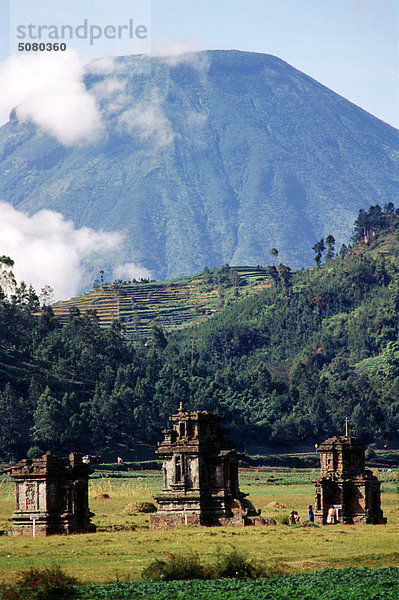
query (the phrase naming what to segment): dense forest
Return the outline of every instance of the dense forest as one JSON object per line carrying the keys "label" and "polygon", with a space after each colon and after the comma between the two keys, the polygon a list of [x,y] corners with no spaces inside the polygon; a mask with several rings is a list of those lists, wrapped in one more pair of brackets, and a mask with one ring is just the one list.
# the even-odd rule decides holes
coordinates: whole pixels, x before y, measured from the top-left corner
{"label": "dense forest", "polygon": [[286,265],[268,267],[269,285],[264,291],[232,303],[199,326],[168,334],[154,324],[150,338],[134,344],[125,340],[120,323],[116,322],[107,330],[100,328],[94,311],[84,314],[72,309],[67,324],[61,326],[46,303],[46,289],[40,299],[32,288],[16,283],[12,273],[13,263],[9,257],[0,257],[0,459],[11,460],[50,451],[61,454],[75,449],[92,454],[131,448],[139,458],[160,439],[169,417],[182,400],[185,408],[215,410],[223,414],[239,447],[249,450],[263,446],[283,447],[313,444],[328,436],[343,432],[346,416],[351,432],[369,443],[399,440],[399,217],[392,204],[360,211],[354,227],[351,247],[342,247],[336,256],[332,235],[314,244],[315,268],[293,272]]}

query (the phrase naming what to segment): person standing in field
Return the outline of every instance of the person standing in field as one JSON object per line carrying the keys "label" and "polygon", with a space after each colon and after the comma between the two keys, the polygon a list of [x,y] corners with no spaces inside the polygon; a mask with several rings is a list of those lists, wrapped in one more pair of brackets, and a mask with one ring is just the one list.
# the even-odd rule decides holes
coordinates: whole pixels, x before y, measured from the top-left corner
{"label": "person standing in field", "polygon": [[308,512],[308,518],[309,522],[314,522],[314,515],[312,507],[312,505],[309,505]]}
{"label": "person standing in field", "polygon": [[335,522],[335,510],[333,506],[330,506],[327,516],[327,524],[334,524]]}

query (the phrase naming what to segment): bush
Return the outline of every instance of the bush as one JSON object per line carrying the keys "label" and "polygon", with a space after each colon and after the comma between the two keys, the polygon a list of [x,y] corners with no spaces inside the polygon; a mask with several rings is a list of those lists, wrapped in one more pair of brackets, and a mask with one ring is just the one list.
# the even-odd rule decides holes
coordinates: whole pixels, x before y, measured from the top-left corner
{"label": "bush", "polygon": [[205,570],[199,561],[198,554],[185,555],[173,554],[169,554],[166,560],[156,560],[150,563],[151,564],[142,571],[142,578],[154,581],[186,580],[187,579],[205,579]]}
{"label": "bush", "polygon": [[243,555],[234,549],[228,554],[223,555],[219,558],[218,563],[213,573],[215,579],[226,578],[237,578],[241,579],[246,578],[256,578],[264,575],[260,568],[255,566]]}
{"label": "bush", "polygon": [[277,515],[276,518],[279,523],[283,525],[289,525],[289,515],[288,513],[284,513],[284,514]]}
{"label": "bush", "polygon": [[264,577],[269,576],[269,570],[265,569],[261,566],[253,563],[235,549],[233,549],[230,553],[218,555],[216,565],[210,566],[206,566],[202,565],[197,554],[185,555],[169,554],[166,560],[156,560],[143,570],[142,574],[142,578],[147,580],[158,581],[184,580],[193,579],[252,578]]}
{"label": "bush", "polygon": [[31,569],[22,573],[14,586],[1,585],[0,589],[0,600],[66,600],[72,598],[76,598],[80,595],[77,586],[76,588],[77,580],[73,577],[69,576],[62,572],[58,566],[53,568],[41,570],[37,569]]}

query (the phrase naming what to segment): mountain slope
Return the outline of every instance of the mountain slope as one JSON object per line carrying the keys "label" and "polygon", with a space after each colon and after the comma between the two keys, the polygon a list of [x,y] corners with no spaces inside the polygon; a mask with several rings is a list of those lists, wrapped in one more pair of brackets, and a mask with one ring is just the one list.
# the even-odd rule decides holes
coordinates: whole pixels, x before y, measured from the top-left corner
{"label": "mountain slope", "polygon": [[122,326],[125,337],[136,341],[150,337],[152,325],[159,325],[167,332],[184,327],[201,323],[226,305],[240,298],[257,293],[271,284],[267,269],[260,267],[244,267],[230,268],[226,267],[174,280],[158,282],[123,283],[105,284],[81,296],[51,305],[55,315],[63,323],[67,322],[70,311],[76,308],[82,313],[95,309],[101,327],[109,327],[114,319],[118,319]]}
{"label": "mountain slope", "polygon": [[106,131],[98,143],[66,149],[31,125],[13,120],[0,129],[0,198],[31,214],[41,208],[57,210],[80,226],[126,231],[128,240],[124,259],[136,261],[163,279],[200,271],[206,264],[211,267],[222,264],[266,264],[270,247],[278,247],[280,259],[295,269],[312,262],[312,247],[316,240],[332,232],[338,243],[346,241],[358,209],[376,203],[382,204],[398,198],[398,132],[274,56],[234,51],[208,51],[184,57],[178,62],[134,56],[117,58],[110,74],[91,68],[85,84],[95,94],[102,110]]}

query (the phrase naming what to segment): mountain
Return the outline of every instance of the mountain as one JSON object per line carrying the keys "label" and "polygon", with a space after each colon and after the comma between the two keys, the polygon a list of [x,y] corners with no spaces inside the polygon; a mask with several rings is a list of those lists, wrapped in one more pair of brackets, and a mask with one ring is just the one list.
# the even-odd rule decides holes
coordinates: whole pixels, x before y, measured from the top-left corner
{"label": "mountain", "polygon": [[205,265],[268,264],[271,247],[279,249],[279,260],[296,269],[313,263],[312,245],[322,237],[333,234],[339,244],[347,241],[359,208],[398,200],[398,131],[338,95],[275,56],[236,51],[206,51],[173,59],[126,56],[114,60],[111,67],[101,70],[101,62],[89,65],[85,85],[96,97],[102,112],[104,130],[98,142],[66,148],[32,124],[20,122],[12,112],[10,121],[0,129],[0,198],[31,215],[42,207],[58,211],[80,226],[125,231],[128,238],[124,257],[149,269],[155,278],[164,279],[201,271]]}

